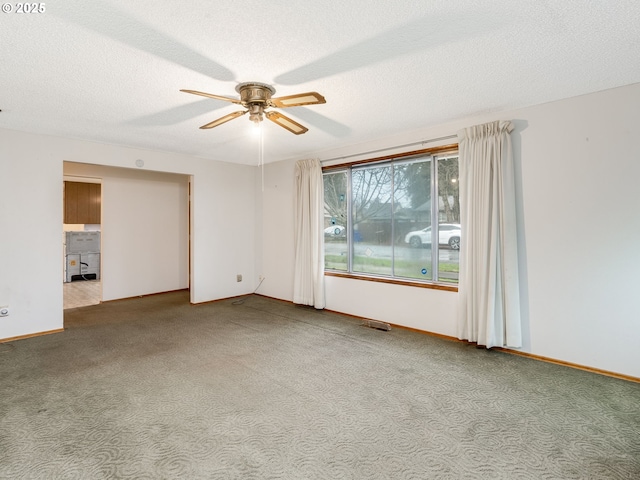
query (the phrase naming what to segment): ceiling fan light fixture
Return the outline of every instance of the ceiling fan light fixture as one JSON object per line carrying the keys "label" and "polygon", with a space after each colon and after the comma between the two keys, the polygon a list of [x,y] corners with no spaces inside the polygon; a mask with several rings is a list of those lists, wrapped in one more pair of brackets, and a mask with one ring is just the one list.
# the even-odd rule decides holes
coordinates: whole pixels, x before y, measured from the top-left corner
{"label": "ceiling fan light fixture", "polygon": [[257,123],[261,122],[263,119],[264,108],[262,105],[258,104],[253,104],[249,105],[249,118],[252,122]]}

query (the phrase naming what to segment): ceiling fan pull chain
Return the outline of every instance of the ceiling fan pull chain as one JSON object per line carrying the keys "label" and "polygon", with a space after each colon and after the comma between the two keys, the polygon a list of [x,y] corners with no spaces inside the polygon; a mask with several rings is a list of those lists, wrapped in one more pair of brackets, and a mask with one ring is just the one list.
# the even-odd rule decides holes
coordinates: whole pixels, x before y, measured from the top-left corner
{"label": "ceiling fan pull chain", "polygon": [[264,143],[263,126],[261,122],[259,125],[260,132],[259,130],[259,164],[261,168],[261,184],[262,192],[264,192]]}

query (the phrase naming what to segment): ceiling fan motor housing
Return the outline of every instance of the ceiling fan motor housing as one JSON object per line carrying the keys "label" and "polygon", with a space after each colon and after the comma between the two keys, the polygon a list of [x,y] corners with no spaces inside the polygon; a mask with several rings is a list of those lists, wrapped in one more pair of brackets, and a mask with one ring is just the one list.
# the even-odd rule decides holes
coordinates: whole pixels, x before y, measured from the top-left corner
{"label": "ceiling fan motor housing", "polygon": [[271,106],[270,103],[271,96],[275,93],[275,89],[271,86],[266,84],[255,82],[247,82],[236,85],[236,91],[240,94],[241,104],[249,109],[249,119],[254,122],[259,122],[263,120],[263,112],[265,107]]}

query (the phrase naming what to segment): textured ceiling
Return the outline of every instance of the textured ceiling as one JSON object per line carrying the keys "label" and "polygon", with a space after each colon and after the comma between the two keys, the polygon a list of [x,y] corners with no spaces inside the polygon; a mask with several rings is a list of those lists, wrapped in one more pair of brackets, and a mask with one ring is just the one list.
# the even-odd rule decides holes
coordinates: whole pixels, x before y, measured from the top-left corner
{"label": "textured ceiling", "polygon": [[249,80],[272,84],[280,96],[315,90],[326,97],[327,104],[281,110],[310,129],[298,137],[270,122],[265,122],[265,162],[302,157],[340,147],[439,124],[470,115],[525,106],[640,82],[640,5],[639,1],[582,0],[543,1],[389,0],[277,0],[107,1],[60,1],[44,2],[46,12],[25,14],[11,13],[0,13],[0,127],[122,145],[186,153],[209,159],[255,165],[258,144],[247,115],[208,131],[197,127],[238,109],[235,104],[181,93],[183,88],[236,97],[235,85]]}

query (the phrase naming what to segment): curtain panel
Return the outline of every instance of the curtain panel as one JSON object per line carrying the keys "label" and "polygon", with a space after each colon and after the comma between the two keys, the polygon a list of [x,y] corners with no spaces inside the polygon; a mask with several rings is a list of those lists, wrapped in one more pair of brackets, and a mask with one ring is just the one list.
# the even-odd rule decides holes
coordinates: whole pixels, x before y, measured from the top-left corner
{"label": "curtain panel", "polygon": [[294,286],[293,303],[313,306],[317,309],[323,309],[325,305],[324,274],[324,238],[323,234],[324,218],[324,192],[322,170],[320,161],[316,159],[298,161],[295,166],[294,225],[294,248],[295,252],[294,271]]}
{"label": "curtain panel", "polygon": [[510,134],[513,129],[512,123],[507,121],[497,121],[464,129],[459,132],[460,191],[462,237],[460,259],[458,338],[474,342],[489,348],[496,346],[522,347],[516,222],[515,187],[512,146]]}

